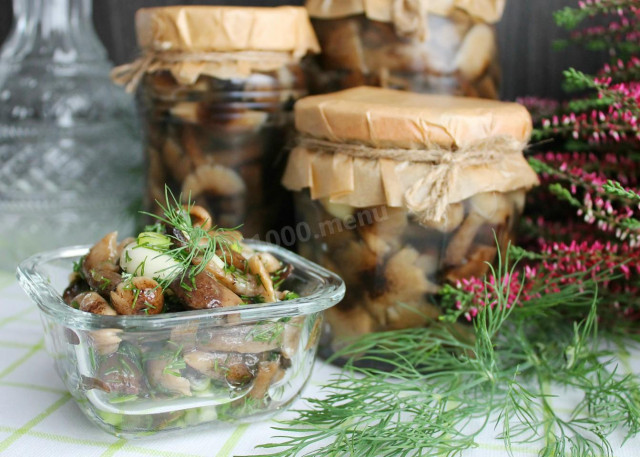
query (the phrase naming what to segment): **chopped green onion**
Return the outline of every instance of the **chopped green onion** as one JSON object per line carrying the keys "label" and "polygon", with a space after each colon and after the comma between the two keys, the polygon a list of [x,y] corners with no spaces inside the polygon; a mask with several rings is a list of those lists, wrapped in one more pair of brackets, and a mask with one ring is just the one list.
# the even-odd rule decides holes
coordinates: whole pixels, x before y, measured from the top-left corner
{"label": "chopped green onion", "polygon": [[295,299],[300,298],[300,295],[294,292],[290,292],[287,292],[284,297],[284,300],[291,300]]}
{"label": "chopped green onion", "polygon": [[171,247],[171,242],[170,238],[162,234],[155,232],[143,232],[138,235],[137,240],[137,245],[146,247],[157,250],[164,251]]}
{"label": "chopped green onion", "polygon": [[131,394],[133,395],[123,395],[114,397],[109,399],[109,402],[113,404],[122,403],[131,401],[136,400],[139,396]]}

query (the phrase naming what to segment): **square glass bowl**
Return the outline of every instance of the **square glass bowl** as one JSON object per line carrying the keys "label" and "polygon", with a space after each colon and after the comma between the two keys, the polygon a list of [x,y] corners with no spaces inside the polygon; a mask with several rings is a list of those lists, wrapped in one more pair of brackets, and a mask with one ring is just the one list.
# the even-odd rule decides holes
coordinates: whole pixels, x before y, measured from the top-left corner
{"label": "square glass bowl", "polygon": [[241,306],[143,316],[104,316],[81,311],[68,306],[61,298],[74,262],[88,252],[89,247],[69,247],[34,255],[21,263],[16,273],[20,284],[39,307],[44,328],[46,348],[53,358],[58,373],[84,413],[102,429],[117,436],[131,438],[148,434],[228,422],[246,422],[269,418],[291,403],[300,393],[311,373],[322,325],[322,311],[338,303],[346,293],[344,283],[337,275],[285,249],[264,242],[245,240],[256,251],[268,252],[294,267],[281,289],[295,291],[301,298],[267,304]]}

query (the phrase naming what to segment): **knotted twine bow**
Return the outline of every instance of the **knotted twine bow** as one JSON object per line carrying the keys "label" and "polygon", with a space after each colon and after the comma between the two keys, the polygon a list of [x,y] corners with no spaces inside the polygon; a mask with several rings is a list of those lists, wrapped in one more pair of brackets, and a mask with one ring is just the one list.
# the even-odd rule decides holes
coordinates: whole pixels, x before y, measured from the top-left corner
{"label": "knotted twine bow", "polygon": [[244,51],[222,52],[204,52],[190,53],[170,51],[148,51],[145,55],[128,64],[115,67],[111,72],[111,78],[114,83],[125,86],[125,90],[130,93],[135,91],[145,74],[168,68],[173,64],[179,64],[187,62],[194,63],[217,63],[221,64],[230,63],[240,63],[261,68],[271,67],[276,68],[299,61],[300,57],[291,52],[281,51]]}
{"label": "knotted twine bow", "polygon": [[404,203],[409,210],[425,221],[439,221],[443,219],[450,202],[450,194],[457,184],[459,171],[464,168],[496,164],[507,154],[521,154],[526,144],[509,136],[499,136],[481,140],[455,150],[446,149],[432,144],[429,149],[374,148],[359,144],[346,144],[306,137],[300,140],[299,145],[304,148],[321,152],[343,154],[356,158],[373,159],[388,159],[396,161],[428,164],[432,165],[424,176],[408,187],[404,194]]}

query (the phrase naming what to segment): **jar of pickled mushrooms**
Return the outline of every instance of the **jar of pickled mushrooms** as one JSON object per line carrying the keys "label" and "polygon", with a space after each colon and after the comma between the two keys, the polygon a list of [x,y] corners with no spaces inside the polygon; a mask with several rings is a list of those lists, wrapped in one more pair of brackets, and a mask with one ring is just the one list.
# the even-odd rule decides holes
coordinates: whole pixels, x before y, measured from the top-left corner
{"label": "jar of pickled mushrooms", "polygon": [[295,105],[295,119],[299,137],[297,145],[291,153],[283,179],[284,186],[295,192],[300,234],[299,245],[301,253],[342,276],[347,286],[345,300],[325,313],[329,332],[325,334],[324,354],[340,349],[347,340],[371,332],[422,326],[441,315],[436,296],[443,284],[485,275],[498,252],[506,252],[517,219],[523,210],[526,191],[538,183],[537,175],[529,166],[522,153],[531,133],[531,118],[526,109],[518,104],[471,98],[411,93],[381,88],[359,87],[331,94],[306,97]]}
{"label": "jar of pickled mushrooms", "polygon": [[314,90],[324,93],[361,85],[371,85],[427,93],[435,93],[497,99],[500,79],[495,23],[500,20],[506,0],[375,0],[307,0],[306,4],[322,48]]}
{"label": "jar of pickled mushrooms", "polygon": [[286,204],[286,192],[279,184],[285,162],[283,147],[292,128],[292,106],[295,101],[306,94],[306,84],[300,62],[306,54],[320,50],[306,10],[302,7],[254,8],[242,7],[177,6],[138,10],[136,17],[136,30],[142,57],[132,63],[116,68],[111,76],[132,91],[140,84],[140,104],[146,123],[147,142],[146,151],[148,169],[147,208],[158,208],[154,201],[165,202],[165,184],[176,197],[181,194],[183,201],[191,200],[210,210],[215,226],[239,227],[246,237],[263,236],[268,229],[280,226],[290,210]]}

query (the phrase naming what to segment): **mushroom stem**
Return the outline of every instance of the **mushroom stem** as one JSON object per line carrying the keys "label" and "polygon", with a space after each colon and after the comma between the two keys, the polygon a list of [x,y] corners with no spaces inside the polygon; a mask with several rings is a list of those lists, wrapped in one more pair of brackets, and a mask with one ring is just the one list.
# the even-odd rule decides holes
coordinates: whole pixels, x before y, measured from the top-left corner
{"label": "mushroom stem", "polygon": [[108,297],[109,293],[115,289],[117,285],[121,280],[121,276],[118,272],[119,268],[115,263],[118,257],[117,232],[111,232],[105,236],[92,247],[82,263],[82,270],[85,278],[92,289],[100,291],[101,294]]}
{"label": "mushroom stem", "polygon": [[484,223],[484,219],[476,213],[471,213],[463,222],[447,247],[445,255],[445,263],[448,265],[458,265],[462,263],[477,233]]}
{"label": "mushroom stem", "polygon": [[261,289],[265,292],[263,296],[266,303],[269,303],[277,301],[274,290],[273,283],[265,265],[261,261],[259,255],[254,255],[249,259],[248,266],[251,273],[257,276],[261,285]]}
{"label": "mushroom stem", "polygon": [[249,394],[250,397],[257,400],[264,399],[267,393],[272,380],[278,372],[279,366],[278,362],[272,361],[265,362],[260,362],[257,374],[253,388]]}
{"label": "mushroom stem", "polygon": [[155,387],[170,393],[177,393],[186,396],[191,396],[190,382],[186,378],[167,372],[167,369],[170,362],[169,356],[156,359],[147,360],[146,369],[149,381]]}
{"label": "mushroom stem", "polygon": [[502,193],[496,192],[486,192],[477,194],[470,198],[469,202],[471,210],[470,214],[460,227],[453,237],[448,246],[445,255],[445,263],[449,265],[459,265],[464,259],[480,228],[485,224],[493,226],[497,226],[505,223],[511,214],[512,210],[512,206]]}

